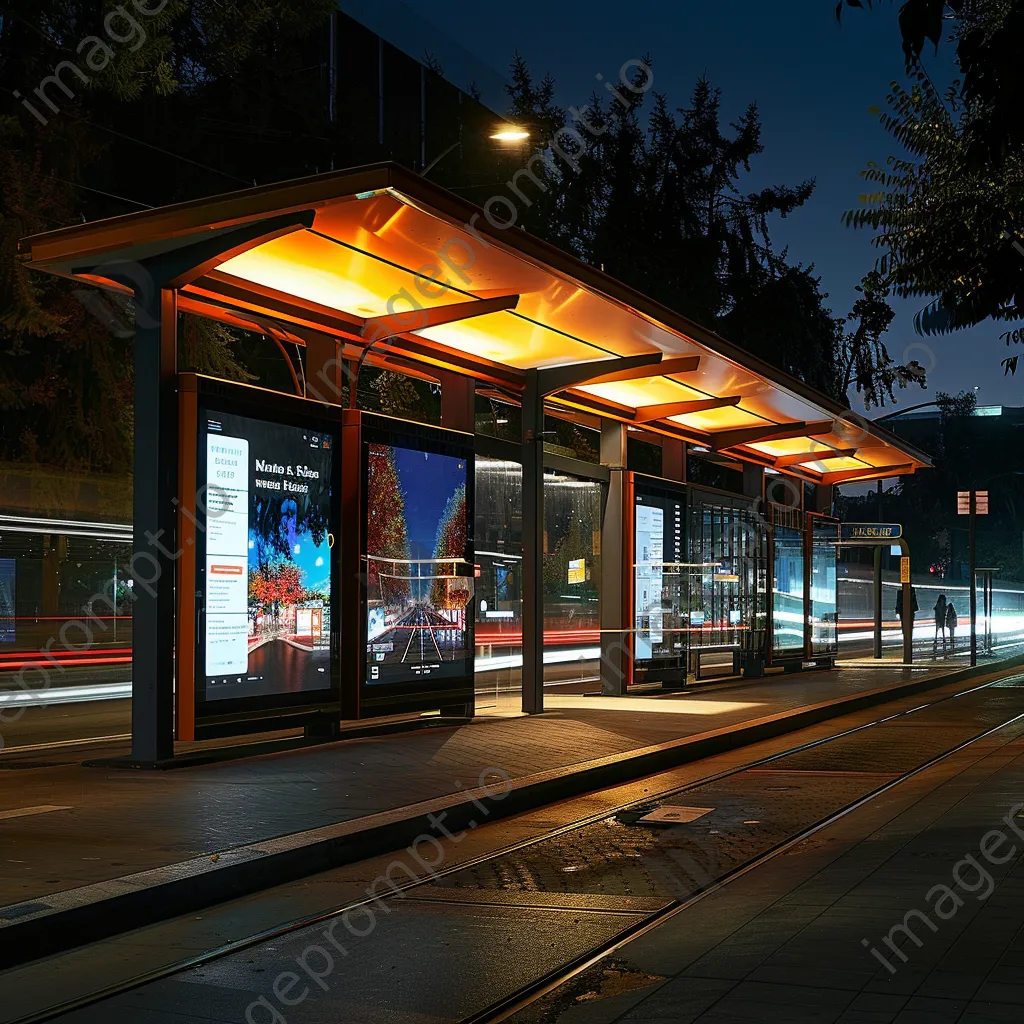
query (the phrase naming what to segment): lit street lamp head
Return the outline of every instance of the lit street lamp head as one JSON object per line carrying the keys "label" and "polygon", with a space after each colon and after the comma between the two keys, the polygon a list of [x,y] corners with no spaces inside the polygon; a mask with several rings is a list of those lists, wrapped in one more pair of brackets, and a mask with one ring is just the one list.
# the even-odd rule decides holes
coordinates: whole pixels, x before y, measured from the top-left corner
{"label": "lit street lamp head", "polygon": [[514,125],[508,125],[497,130],[490,138],[496,140],[503,142],[515,142],[527,140],[530,134],[528,130]]}

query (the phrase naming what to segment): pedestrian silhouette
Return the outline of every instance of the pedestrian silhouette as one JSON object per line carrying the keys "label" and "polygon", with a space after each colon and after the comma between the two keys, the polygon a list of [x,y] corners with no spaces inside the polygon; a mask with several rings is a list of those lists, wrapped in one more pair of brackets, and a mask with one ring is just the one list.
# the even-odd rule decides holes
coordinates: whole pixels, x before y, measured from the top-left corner
{"label": "pedestrian silhouette", "polygon": [[953,604],[951,601],[947,603],[945,614],[945,623],[949,634],[951,650],[955,649],[955,631],[958,624],[957,614]]}
{"label": "pedestrian silhouette", "polygon": [[937,641],[941,631],[943,642],[945,648],[946,638],[945,629],[946,623],[947,601],[945,594],[940,593],[934,607],[935,635],[933,641],[933,648]]}

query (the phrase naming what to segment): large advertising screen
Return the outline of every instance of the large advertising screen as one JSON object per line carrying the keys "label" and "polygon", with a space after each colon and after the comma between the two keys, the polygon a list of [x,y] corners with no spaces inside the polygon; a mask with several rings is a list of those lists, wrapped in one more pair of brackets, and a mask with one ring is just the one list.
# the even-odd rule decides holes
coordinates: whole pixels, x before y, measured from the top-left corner
{"label": "large advertising screen", "polygon": [[335,438],[313,429],[223,412],[207,411],[201,415],[199,438],[201,464],[205,465],[205,551],[199,567],[204,611],[201,644],[203,671],[196,684],[206,702],[310,693],[331,689],[331,488]]}
{"label": "large advertising screen", "polygon": [[634,517],[634,577],[635,659],[640,662],[679,657],[685,648],[685,628],[681,622],[681,600],[685,587],[683,558],[685,501],[682,495],[676,497],[638,491],[635,496]]}
{"label": "large advertising screen", "polygon": [[472,639],[467,620],[473,592],[472,565],[467,564],[467,460],[459,457],[383,444],[366,443],[366,545],[367,607],[366,682],[369,687],[453,679],[472,673]]}

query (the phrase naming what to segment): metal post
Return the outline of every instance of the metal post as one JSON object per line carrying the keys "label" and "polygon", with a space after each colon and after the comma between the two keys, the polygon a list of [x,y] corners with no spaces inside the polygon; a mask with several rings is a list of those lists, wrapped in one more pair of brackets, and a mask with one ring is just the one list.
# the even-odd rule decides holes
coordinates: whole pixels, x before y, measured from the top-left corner
{"label": "metal post", "polygon": [[971,633],[970,642],[970,666],[977,666],[977,643],[976,628],[977,622],[976,577],[976,490],[970,490],[969,535],[969,566],[970,626]]}
{"label": "metal post", "polygon": [[134,429],[133,554],[129,572],[133,580],[132,731],[132,759],[138,763],[153,764],[173,757],[173,723],[175,628],[176,479],[177,475],[178,409],[176,394],[177,320],[176,294],[173,289],[157,288],[151,296],[141,288],[136,290],[136,317],[134,347]]}
{"label": "metal post", "polygon": [[624,599],[624,567],[625,551],[630,549],[629,539],[624,537],[627,452],[627,431],[625,423],[602,418],[601,424],[600,461],[611,470],[601,525],[600,657],[600,673],[602,694],[616,696],[626,694],[631,642],[629,619],[632,613]]}
{"label": "metal post", "polygon": [[[336,120],[338,80],[337,38],[338,18],[338,12],[334,10],[329,17],[328,80],[328,122],[333,125]],[[334,140],[332,136],[331,169],[334,170],[334,154],[333,147]]]}
{"label": "metal post", "polygon": [[914,623],[912,605],[912,586],[909,582],[903,584],[901,596],[902,604],[903,652],[903,662],[910,665],[913,660],[913,629]]}
{"label": "metal post", "polygon": [[874,626],[874,658],[878,659],[882,658],[882,624],[883,620],[882,591],[881,547],[875,545],[874,552],[874,603],[875,607]]}
{"label": "metal post", "polygon": [[543,442],[544,408],[537,370],[527,370],[522,402],[522,481],[523,503],[522,632],[523,656],[522,679],[522,708],[526,714],[542,713],[544,676],[543,657],[544,610],[543,591],[543,535],[544,525]]}
{"label": "metal post", "polygon": [[[441,427],[473,434],[475,430],[475,378],[447,371],[438,371],[438,377],[441,387]],[[440,709],[441,715],[471,718],[475,715],[475,694],[474,702],[469,704],[445,706]],[[473,627],[476,604],[474,599],[467,608],[467,628]],[[474,481],[470,481],[470,486],[474,486]]]}

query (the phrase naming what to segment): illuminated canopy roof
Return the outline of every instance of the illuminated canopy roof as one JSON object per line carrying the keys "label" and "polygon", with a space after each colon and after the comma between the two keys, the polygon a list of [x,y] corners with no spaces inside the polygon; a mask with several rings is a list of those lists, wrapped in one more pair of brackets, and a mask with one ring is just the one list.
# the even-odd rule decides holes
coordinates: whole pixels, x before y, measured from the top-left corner
{"label": "illuminated canopy roof", "polygon": [[[22,239],[18,254],[28,266],[123,291],[133,266],[196,242],[223,239],[224,251],[175,280],[179,308],[261,331],[276,338],[306,344],[313,332],[335,338],[342,358],[357,358],[373,343],[370,362],[427,375],[439,368],[465,373],[514,393],[523,387],[528,371],[539,370],[552,404],[621,420],[748,461],[825,483],[907,474],[930,464],[925,456],[880,426],[861,419],[820,393],[588,265],[516,227],[494,227],[478,208],[396,164],[382,164],[316,176],[62,229]],[[510,202],[501,201],[490,212],[498,225],[511,217]]]}

